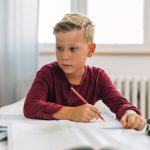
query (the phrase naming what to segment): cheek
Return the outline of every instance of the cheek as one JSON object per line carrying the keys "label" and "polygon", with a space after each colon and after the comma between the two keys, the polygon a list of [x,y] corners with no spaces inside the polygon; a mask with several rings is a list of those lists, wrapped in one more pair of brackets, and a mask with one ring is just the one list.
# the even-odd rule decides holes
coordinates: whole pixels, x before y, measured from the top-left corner
{"label": "cheek", "polygon": [[87,55],[83,54],[85,55],[81,55],[77,57],[76,61],[81,64],[85,64],[87,57]]}
{"label": "cheek", "polygon": [[57,50],[56,52],[56,56],[57,58],[60,57],[60,54]]}
{"label": "cheek", "polygon": [[58,62],[60,60],[60,56],[57,52],[56,54],[56,58]]}
{"label": "cheek", "polygon": [[86,59],[88,56],[89,52],[87,51],[83,53],[79,56],[83,58],[81,59]]}

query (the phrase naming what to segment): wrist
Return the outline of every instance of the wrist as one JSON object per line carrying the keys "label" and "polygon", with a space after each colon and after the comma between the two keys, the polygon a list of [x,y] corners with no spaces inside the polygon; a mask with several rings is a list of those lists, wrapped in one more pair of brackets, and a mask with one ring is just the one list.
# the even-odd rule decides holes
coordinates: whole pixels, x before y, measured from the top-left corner
{"label": "wrist", "polygon": [[63,106],[60,110],[53,114],[53,118],[61,120],[71,120],[72,116],[71,118],[72,114],[72,107],[69,107]]}
{"label": "wrist", "polygon": [[133,114],[137,114],[135,111],[131,110],[126,110],[124,114],[124,115]]}

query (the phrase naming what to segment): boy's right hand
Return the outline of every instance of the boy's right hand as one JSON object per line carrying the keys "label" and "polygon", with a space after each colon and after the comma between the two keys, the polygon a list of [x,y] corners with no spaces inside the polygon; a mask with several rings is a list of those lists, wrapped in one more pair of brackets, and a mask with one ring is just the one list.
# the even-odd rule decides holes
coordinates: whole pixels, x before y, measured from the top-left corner
{"label": "boy's right hand", "polygon": [[65,106],[62,108],[57,112],[53,114],[53,117],[56,119],[64,119],[80,122],[89,122],[94,119],[99,119],[99,115],[101,114],[99,110],[94,105],[88,104],[84,104],[84,105],[73,107],[67,107]]}
{"label": "boy's right hand", "polygon": [[89,104],[85,104],[80,106],[74,107],[73,106],[72,119],[72,120],[82,122],[89,122],[94,119],[99,119],[99,115],[101,114],[99,110],[93,105]]}

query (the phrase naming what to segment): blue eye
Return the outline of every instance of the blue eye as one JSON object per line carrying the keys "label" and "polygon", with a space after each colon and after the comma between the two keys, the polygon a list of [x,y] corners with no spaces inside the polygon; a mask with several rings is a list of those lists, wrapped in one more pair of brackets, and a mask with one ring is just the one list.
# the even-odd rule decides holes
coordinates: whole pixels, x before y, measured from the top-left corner
{"label": "blue eye", "polygon": [[63,51],[63,48],[61,47],[57,47],[55,48],[59,51]]}
{"label": "blue eye", "polygon": [[75,52],[78,48],[74,47],[71,47],[70,50],[71,52]]}

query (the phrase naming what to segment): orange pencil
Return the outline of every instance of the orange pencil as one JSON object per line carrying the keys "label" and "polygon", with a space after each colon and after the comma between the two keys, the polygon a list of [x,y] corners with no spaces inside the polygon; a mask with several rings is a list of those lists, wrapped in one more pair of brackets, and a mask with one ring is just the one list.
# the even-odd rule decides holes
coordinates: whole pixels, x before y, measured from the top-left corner
{"label": "orange pencil", "polygon": [[[88,104],[87,100],[82,97],[72,86],[71,88],[72,92],[78,97],[81,99],[79,100],[81,100],[86,104]],[[98,114],[99,117],[104,121],[105,121],[103,117],[102,116]]]}

